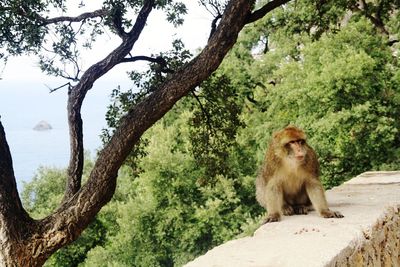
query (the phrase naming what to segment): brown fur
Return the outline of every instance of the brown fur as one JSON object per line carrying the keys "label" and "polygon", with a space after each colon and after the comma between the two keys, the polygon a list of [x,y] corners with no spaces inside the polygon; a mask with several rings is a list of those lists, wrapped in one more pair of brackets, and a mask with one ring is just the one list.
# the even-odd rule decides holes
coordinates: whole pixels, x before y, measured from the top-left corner
{"label": "brown fur", "polygon": [[329,218],[340,218],[344,216],[339,213],[329,210],[322,185],[319,178],[320,172],[316,153],[306,142],[306,136],[304,132],[298,128],[293,126],[288,126],[282,130],[274,133],[265,157],[264,163],[256,180],[256,197],[261,206],[267,209],[268,215],[265,220],[265,223],[279,221],[282,215],[307,214],[309,210],[309,206],[312,204],[314,208],[322,217]]}

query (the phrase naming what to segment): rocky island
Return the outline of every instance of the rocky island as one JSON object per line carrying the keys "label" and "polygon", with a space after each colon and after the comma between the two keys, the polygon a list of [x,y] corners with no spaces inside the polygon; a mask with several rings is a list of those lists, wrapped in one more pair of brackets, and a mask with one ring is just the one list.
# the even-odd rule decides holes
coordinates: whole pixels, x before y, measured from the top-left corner
{"label": "rocky island", "polygon": [[47,131],[52,129],[52,126],[47,122],[43,120],[41,121],[37,124],[36,125],[33,129],[33,130],[38,131]]}

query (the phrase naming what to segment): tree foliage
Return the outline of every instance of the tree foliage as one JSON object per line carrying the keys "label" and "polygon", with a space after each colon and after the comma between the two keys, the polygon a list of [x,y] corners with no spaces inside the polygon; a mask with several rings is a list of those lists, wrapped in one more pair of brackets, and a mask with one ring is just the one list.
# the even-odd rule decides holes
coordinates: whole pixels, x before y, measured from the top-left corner
{"label": "tree foliage", "polygon": [[[255,26],[246,30],[242,46],[247,47],[247,51],[254,53],[256,60],[239,67],[230,65],[230,58],[226,60],[230,73],[237,69],[241,76],[249,75],[251,81],[258,79],[258,83],[253,83],[252,99],[246,104],[255,114],[246,115],[245,123],[250,127],[244,130],[247,136],[255,136],[246,142],[259,143],[255,148],[266,146],[258,142],[269,138],[271,132],[288,124],[295,124],[304,128],[309,135],[311,144],[315,147],[319,155],[322,168],[323,180],[326,186],[332,187],[355,175],[368,170],[391,169],[399,168],[398,155],[399,126],[397,118],[399,114],[398,60],[396,44],[388,41],[395,38],[395,34],[388,36],[367,16],[355,13],[340,28],[330,28],[315,38],[315,32],[304,30],[296,32],[283,28],[269,30],[270,23],[276,21],[275,14],[280,17],[292,11],[280,10],[258,22]],[[382,15],[387,26],[397,18]],[[238,56],[232,54],[233,62],[238,61]],[[264,38],[260,44],[260,33]],[[338,8],[338,15],[344,13]],[[242,73],[244,69],[248,70],[246,75]],[[268,49],[263,48],[268,43]]]}
{"label": "tree foliage", "polygon": [[190,132],[191,146],[191,150],[198,166],[205,169],[206,180],[205,183],[210,182],[218,175],[229,175],[229,156],[235,141],[236,134],[239,128],[242,124],[239,117],[241,110],[241,105],[240,101],[237,97],[236,90],[227,76],[216,74],[202,84],[199,94],[194,93],[197,103],[191,123]]}

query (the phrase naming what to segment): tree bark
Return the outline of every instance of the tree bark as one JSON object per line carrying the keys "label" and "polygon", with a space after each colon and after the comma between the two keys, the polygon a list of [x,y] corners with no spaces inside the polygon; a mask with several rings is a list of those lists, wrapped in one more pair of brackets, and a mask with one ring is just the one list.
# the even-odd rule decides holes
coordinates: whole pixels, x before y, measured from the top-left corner
{"label": "tree bark", "polygon": [[92,66],[84,73],[79,83],[71,88],[69,92],[68,103],[68,117],[70,137],[71,142],[70,147],[71,155],[68,170],[68,177],[64,199],[64,201],[71,197],[73,195],[80,189],[83,167],[84,158],[83,139],[83,122],[81,116],[81,107],[87,92],[91,89],[95,81],[106,73],[116,65],[123,61],[126,55],[128,55],[135,43],[138,39],[145,25],[148,16],[152,10],[154,4],[154,0],[146,0],[136,20],[136,22],[129,33],[124,38],[122,43],[110,54],[105,58]]}
{"label": "tree bark", "polygon": [[18,193],[12,165],[12,160],[3,126],[0,121],[0,266],[18,266],[18,264],[25,261],[21,258],[28,256],[22,251],[25,251],[24,243],[29,232],[29,229],[33,222],[23,208]]}
{"label": "tree bark", "polygon": [[[133,30],[127,33],[130,37],[123,38],[123,43],[106,58],[93,66],[83,75],[81,81],[70,91],[68,104],[72,154],[69,169],[69,180],[65,197],[59,208],[51,215],[41,220],[32,220],[23,209],[17,191],[10,152],[7,144],[3,128],[0,122],[0,266],[41,266],[51,254],[61,247],[74,241],[88,225],[100,210],[111,198],[115,192],[117,174],[118,170],[128,155],[134,144],[138,142],[142,134],[174,106],[176,102],[192,90],[215,71],[236,41],[239,33],[251,17],[254,0],[231,0],[228,5],[216,30],[209,40],[207,45],[197,57],[177,71],[152,94],[134,107],[122,120],[120,125],[109,142],[100,153],[87,183],[81,187],[80,183],[83,160],[82,155],[83,148],[82,139],[82,123],[80,115],[80,108],[87,91],[92,88],[94,81],[117,64],[128,54],[137,39]],[[144,19],[139,27],[144,27],[146,17],[151,10],[154,0],[147,0],[141,12]],[[281,4],[288,1],[270,1]]]}

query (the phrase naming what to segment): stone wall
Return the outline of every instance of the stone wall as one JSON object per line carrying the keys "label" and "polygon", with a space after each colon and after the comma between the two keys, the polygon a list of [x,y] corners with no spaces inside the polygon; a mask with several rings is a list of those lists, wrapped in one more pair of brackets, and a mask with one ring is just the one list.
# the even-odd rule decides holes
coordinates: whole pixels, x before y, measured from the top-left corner
{"label": "stone wall", "polygon": [[230,241],[211,250],[184,266],[189,267],[216,267],[220,266],[237,267],[265,267],[294,266],[298,267],[327,266],[400,266],[400,172],[367,172],[327,192],[330,209],[339,211],[346,217],[341,219],[325,219],[318,216],[314,211],[307,215],[284,216],[281,222],[263,225],[252,236]]}

